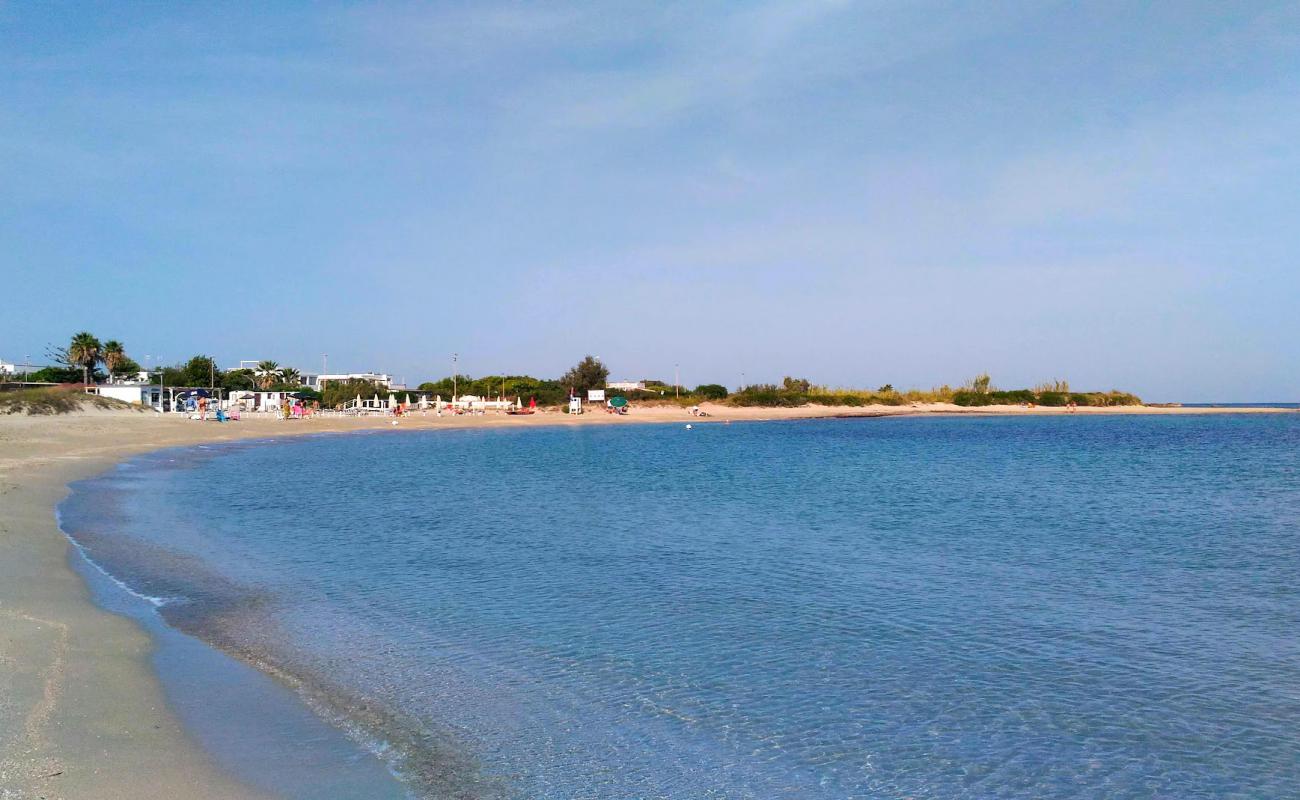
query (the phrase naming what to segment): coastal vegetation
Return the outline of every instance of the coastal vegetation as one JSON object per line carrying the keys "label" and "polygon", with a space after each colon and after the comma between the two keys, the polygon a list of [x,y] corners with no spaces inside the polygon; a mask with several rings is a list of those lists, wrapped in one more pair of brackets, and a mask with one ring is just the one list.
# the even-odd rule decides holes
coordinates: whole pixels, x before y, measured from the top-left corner
{"label": "coastal vegetation", "polygon": [[110,410],[142,410],[137,406],[133,406],[114,399],[88,394],[76,387],[39,387],[0,392],[0,415],[16,414],[39,415],[65,414],[88,408]]}
{"label": "coastal vegetation", "polygon": [[420,384],[418,390],[449,398],[454,394],[487,397],[518,397],[526,400],[533,399],[542,405],[558,405],[564,403],[572,392],[585,398],[587,390],[605,388],[609,373],[604,364],[593,356],[587,355],[559,379],[542,379],[525,375],[491,375],[478,378],[460,374]]}
{"label": "coastal vegetation", "polygon": [[813,385],[806,379],[786,377],[781,384],[758,384],[744,387],[726,399],[730,404],[740,406],[795,407],[810,404],[836,406],[895,405],[944,402],[966,407],[1001,405],[1034,405],[1061,407],[1073,403],[1079,406],[1114,406],[1139,405],[1143,402],[1134,394],[1113,390],[1105,392],[1072,392],[1067,381],[1057,380],[1038,385],[1032,389],[1003,390],[993,386],[989,374],[980,374],[955,390],[947,385],[927,390],[898,391],[889,383],[874,391],[868,390],[836,389]]}
{"label": "coastal vegetation", "polygon": [[[897,390],[890,382],[873,389],[834,388],[815,384],[806,378],[787,376],[778,384],[750,384],[731,393],[722,383],[703,383],[691,389],[651,378],[640,381],[642,387],[616,392],[637,403],[693,405],[703,402],[724,402],[730,405],[768,407],[902,405],[922,403],[951,403],[966,408],[999,405],[1080,406],[1127,406],[1143,404],[1137,395],[1113,389],[1108,391],[1074,391],[1067,380],[1053,379],[1030,388],[1004,389],[995,386],[987,373],[980,373],[957,388],[945,385],[926,390]],[[301,372],[272,360],[261,361],[252,369],[221,370],[212,356],[199,354],[182,363],[159,367],[149,372],[167,386],[206,387],[225,391],[252,390],[293,392],[306,400],[319,400],[325,408],[334,408],[358,396],[366,397],[389,392],[389,388],[364,380],[328,383],[319,392],[301,385]],[[525,375],[489,375],[476,378],[461,373],[421,383],[415,391],[441,396],[517,397],[544,405],[563,405],[572,393],[584,398],[589,390],[606,388],[610,371],[601,360],[588,354],[556,380]],[[102,341],[87,330],[72,335],[67,346],[48,350],[54,365],[30,373],[30,381],[64,383],[94,381],[142,371],[119,340]]]}

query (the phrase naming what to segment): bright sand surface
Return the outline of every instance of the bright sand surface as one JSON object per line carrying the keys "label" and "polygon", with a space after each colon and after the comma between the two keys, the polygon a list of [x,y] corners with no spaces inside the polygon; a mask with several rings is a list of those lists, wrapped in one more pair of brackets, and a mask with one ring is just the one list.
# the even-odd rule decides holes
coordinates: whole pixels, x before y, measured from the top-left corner
{"label": "bright sand surface", "polygon": [[[238,423],[216,424],[139,412],[95,412],[53,417],[0,416],[0,800],[35,798],[254,798],[257,793],[220,771],[187,735],[164,701],[162,687],[150,667],[151,639],[135,622],[96,607],[85,584],[70,566],[70,543],[57,527],[54,508],[67,493],[67,483],[92,476],[131,455],[168,446],[318,433],[468,427],[713,422],[843,416],[970,413],[1028,415],[1065,414],[1065,410],[1013,406],[966,409],[944,404],[850,408],[741,409],[704,405],[711,417],[700,419],[677,407],[640,407],[619,418],[598,411],[575,418],[553,412],[520,417],[493,414],[473,417],[413,415],[395,425],[385,418],[321,418],[305,421],[281,421],[248,415]],[[1078,408],[1079,414],[1297,413],[1279,409],[1134,407],[1106,409]]]}

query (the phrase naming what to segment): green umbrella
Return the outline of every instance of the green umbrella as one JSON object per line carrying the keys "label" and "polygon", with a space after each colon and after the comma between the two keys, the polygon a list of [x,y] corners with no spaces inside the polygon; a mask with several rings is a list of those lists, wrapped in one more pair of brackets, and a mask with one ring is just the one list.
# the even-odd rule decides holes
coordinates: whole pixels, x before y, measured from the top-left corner
{"label": "green umbrella", "polygon": [[626,398],[622,396],[615,396],[610,401],[610,405],[616,408],[620,408],[629,404]]}

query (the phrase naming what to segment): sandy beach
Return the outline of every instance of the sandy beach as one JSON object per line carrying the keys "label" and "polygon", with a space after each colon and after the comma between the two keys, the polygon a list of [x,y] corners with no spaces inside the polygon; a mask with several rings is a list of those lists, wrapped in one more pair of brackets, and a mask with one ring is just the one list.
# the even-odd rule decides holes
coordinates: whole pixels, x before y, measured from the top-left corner
{"label": "sandy beach", "polygon": [[[523,417],[414,415],[398,421],[377,417],[283,421],[249,416],[237,423],[217,424],[140,412],[116,411],[50,417],[0,416],[0,800],[23,798],[241,798],[259,795],[222,773],[187,735],[165,703],[159,683],[149,667],[150,639],[134,622],[96,607],[80,577],[69,567],[69,542],[57,527],[54,510],[72,481],[92,476],[126,457],[159,448],[246,439],[360,431],[403,431],[441,428],[748,421],[822,417],[945,414],[1058,415],[1065,409],[1010,407],[965,408],[936,404],[919,406],[769,409],[703,406],[709,417],[699,419],[678,407],[643,407],[618,417],[598,412],[575,418],[552,412]],[[1296,413],[1285,409],[1121,407],[1076,409],[1078,414]]]}

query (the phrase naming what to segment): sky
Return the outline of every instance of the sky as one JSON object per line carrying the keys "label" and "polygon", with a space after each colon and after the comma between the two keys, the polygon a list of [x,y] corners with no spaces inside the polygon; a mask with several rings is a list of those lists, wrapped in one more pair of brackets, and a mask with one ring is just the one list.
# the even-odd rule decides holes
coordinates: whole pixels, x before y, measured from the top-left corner
{"label": "sky", "polygon": [[708,3],[18,3],[0,3],[0,360],[20,362],[84,329],[123,341],[135,359],[174,362],[205,352],[224,365],[265,358],[312,371],[387,371],[412,383],[450,373],[452,352],[462,373],[558,375],[585,354],[598,355],[616,377],[735,385],[798,376],[835,387],[956,385],[983,371],[1006,389],[1064,377],[1077,390],[1129,389],[1152,401],[1298,401],[1300,388],[1300,4],[1263,2],[1049,3],[826,2],[811,0]]}

